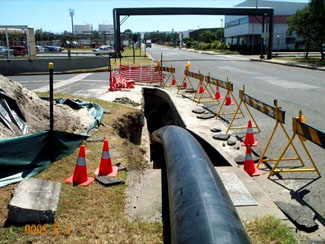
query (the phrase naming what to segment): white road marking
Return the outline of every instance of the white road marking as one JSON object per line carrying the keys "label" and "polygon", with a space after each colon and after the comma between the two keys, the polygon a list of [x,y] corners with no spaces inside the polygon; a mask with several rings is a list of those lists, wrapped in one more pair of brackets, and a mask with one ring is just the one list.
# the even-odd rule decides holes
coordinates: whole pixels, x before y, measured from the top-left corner
{"label": "white road marking", "polygon": [[230,59],[243,60],[247,60],[249,59],[237,56],[225,55],[218,55],[218,57],[222,57]]}
{"label": "white road marking", "polygon": [[235,68],[237,67],[229,66],[215,66],[219,69],[229,70],[241,73],[251,75],[255,75],[259,73],[254,72],[241,69]]}
{"label": "white road marking", "polygon": [[[25,83],[43,83],[47,82],[48,84],[49,80],[48,79],[46,80],[33,80],[19,81],[19,80],[16,82],[24,84]],[[64,81],[62,80],[55,80],[58,82]]]}
{"label": "white road marking", "polygon": [[95,80],[85,79],[82,81],[95,82],[107,82],[108,84],[108,79],[104,80]]}
{"label": "white road marking", "polygon": [[283,80],[283,79],[272,77],[265,76],[263,77],[252,77],[255,79],[269,82],[269,83],[283,88],[296,89],[309,89],[320,88],[317,86],[311,85],[298,82],[294,81]]}
{"label": "white road marking", "polygon": [[[94,73],[83,73],[85,74],[81,74],[71,77],[70,79],[55,83],[54,84],[54,89],[60,88],[60,87],[68,85],[82,80]],[[35,92],[45,92],[49,91],[49,85],[48,85],[32,90]]]}

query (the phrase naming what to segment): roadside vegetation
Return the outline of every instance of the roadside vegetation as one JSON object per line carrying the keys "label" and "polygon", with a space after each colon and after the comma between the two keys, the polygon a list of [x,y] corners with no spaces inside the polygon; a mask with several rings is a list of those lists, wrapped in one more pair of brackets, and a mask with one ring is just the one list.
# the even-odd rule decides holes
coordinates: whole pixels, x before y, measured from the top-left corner
{"label": "roadside vegetation", "polygon": [[116,58],[111,58],[111,64],[112,68],[118,68],[120,64],[120,60],[122,65],[131,65],[129,64],[140,66],[141,64],[144,65],[149,65],[153,62],[152,61],[150,58],[143,56],[145,55],[145,51],[142,49],[141,51],[139,47],[135,49],[135,59],[133,59],[133,48],[131,47],[124,47],[124,51],[122,53],[123,58],[122,59]]}
{"label": "roadside vegetation", "polygon": [[276,218],[272,216],[266,216],[261,218],[257,218],[252,221],[244,222],[244,226],[246,229],[252,243],[253,244],[298,244],[298,242],[293,234],[285,224],[281,223],[281,220]]}
{"label": "roadside vegetation", "polygon": [[322,0],[312,0],[306,7],[300,10],[297,10],[295,14],[289,17],[288,22],[288,32],[289,36],[292,32],[296,32],[297,36],[301,38],[301,41],[296,42],[296,46],[304,48],[306,53],[305,58],[308,59],[308,55],[309,51],[314,50],[321,52],[321,60],[324,61],[325,59],[324,48],[325,50],[325,30],[324,26],[325,20],[325,2]]}
{"label": "roadside vegetation", "polygon": [[325,60],[322,60],[318,57],[299,58],[292,57],[273,57],[280,60],[282,60],[291,61],[297,63],[308,64],[312,66],[325,66]]}
{"label": "roadside vegetation", "polygon": [[184,38],[184,43],[185,41],[186,48],[192,48],[196,50],[214,51],[214,52],[226,54],[236,54],[240,53],[236,50],[237,47],[230,44],[225,44],[223,37],[224,33],[222,29],[217,30],[219,31],[213,32],[209,30],[206,30],[199,35],[199,41],[197,41],[191,38]]}
{"label": "roadside vegetation", "polygon": [[[74,153],[56,162],[52,163],[51,167],[45,170],[35,177],[40,179],[62,182],[60,198],[56,215],[55,224],[47,225],[46,229],[48,233],[38,234],[25,234],[24,226],[20,227],[10,226],[4,227],[8,212],[7,205],[9,202],[14,189],[19,184],[14,184],[0,189],[0,220],[1,224],[0,231],[0,243],[162,243],[162,224],[137,221],[130,221],[125,213],[126,193],[126,185],[119,185],[111,187],[105,187],[95,182],[87,187],[74,186],[64,183],[65,179],[73,174],[79,150],[76,150]],[[126,139],[121,138],[116,131],[112,128],[116,120],[131,112],[136,112],[137,110],[130,107],[115,104],[96,99],[87,99],[86,100],[97,103],[106,109],[110,105],[112,114],[104,114],[103,119],[103,123],[107,126],[100,126],[96,132],[91,136],[96,137],[106,137],[109,141],[110,149],[113,164],[120,162],[122,167],[127,167],[133,169],[143,169],[145,160],[143,156],[144,150],[142,147],[132,144]],[[89,176],[93,177],[95,168],[99,167],[103,143],[101,142],[91,142],[83,141],[86,149],[86,158],[88,173]],[[126,180],[127,172],[121,171],[118,177]],[[58,94],[54,97],[72,98],[74,97],[61,94]],[[38,95],[43,96],[49,94],[43,93]]]}

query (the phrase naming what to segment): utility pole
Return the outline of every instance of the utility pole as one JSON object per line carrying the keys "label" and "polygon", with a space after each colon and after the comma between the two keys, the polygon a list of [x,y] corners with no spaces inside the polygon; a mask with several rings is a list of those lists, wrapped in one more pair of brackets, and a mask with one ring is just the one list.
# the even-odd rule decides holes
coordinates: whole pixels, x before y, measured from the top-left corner
{"label": "utility pole", "polygon": [[71,18],[72,30],[72,35],[74,35],[74,27],[73,23],[74,9],[69,9],[70,14]]}

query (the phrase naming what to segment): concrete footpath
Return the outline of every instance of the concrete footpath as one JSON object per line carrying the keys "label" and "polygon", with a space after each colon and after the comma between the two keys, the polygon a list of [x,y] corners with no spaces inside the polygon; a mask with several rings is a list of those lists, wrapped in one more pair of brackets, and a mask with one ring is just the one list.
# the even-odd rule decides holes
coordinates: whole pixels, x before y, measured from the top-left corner
{"label": "concrete footpath", "polygon": [[[276,200],[296,205],[300,205],[293,197],[289,188],[285,187],[287,184],[280,179],[274,180],[266,179],[270,169],[262,168],[260,176],[251,178],[243,169],[243,164],[237,164],[235,160],[238,156],[245,157],[245,147],[240,147],[240,141],[233,136],[232,137],[236,145],[228,146],[226,141],[216,140],[211,137],[216,134],[211,132],[211,128],[217,127],[221,129],[221,133],[225,133],[227,124],[221,120],[216,120],[215,117],[206,120],[198,119],[192,110],[201,107],[196,105],[193,101],[177,93],[175,88],[164,89],[170,97],[187,128],[205,140],[217,150],[229,164],[229,166],[216,167],[217,171],[224,183],[243,222],[267,215],[271,215],[280,219],[290,227],[293,231],[297,233],[300,239],[314,241],[325,241],[325,229],[323,225],[316,220],[318,225],[318,229],[310,233],[297,230],[295,227],[275,204]],[[161,191],[157,189],[160,177],[160,170],[155,169],[144,172],[140,172],[136,175],[132,173],[128,183],[132,188],[137,181],[138,185],[135,190],[130,189],[134,197],[129,198],[129,202],[127,208],[131,211],[127,211],[129,215],[134,216],[141,219],[141,216],[146,215],[153,221],[160,219],[159,213],[161,210],[161,205],[156,200],[161,198]],[[142,93],[141,91],[144,86],[136,85],[135,89],[125,90],[117,92],[108,92],[99,96],[100,99],[111,101],[118,97],[128,97],[137,102],[142,102]],[[234,178],[238,178],[238,182],[242,184],[244,189],[238,191],[232,187],[232,182]],[[234,203],[236,200],[247,197],[247,196],[257,204]],[[140,202],[147,203],[155,199],[153,206],[144,205],[147,210],[144,213]],[[140,175],[147,176],[142,181]],[[156,179],[155,182],[148,180],[149,178]],[[147,209],[152,208],[152,210]]]}

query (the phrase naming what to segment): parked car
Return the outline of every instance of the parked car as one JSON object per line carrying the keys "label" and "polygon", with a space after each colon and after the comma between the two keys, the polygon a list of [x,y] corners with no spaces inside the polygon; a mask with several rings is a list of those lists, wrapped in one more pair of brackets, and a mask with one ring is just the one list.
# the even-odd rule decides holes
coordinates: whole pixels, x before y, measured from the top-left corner
{"label": "parked car", "polygon": [[[0,55],[7,55],[7,47],[4,46],[0,46]],[[13,49],[9,49],[9,54],[12,55],[13,53]]]}
{"label": "parked car", "polygon": [[112,53],[112,56],[115,52],[113,48],[111,46],[107,45],[103,45],[95,49],[93,49],[93,53],[97,56],[102,55],[111,55]]}
{"label": "parked car", "polygon": [[13,55],[16,56],[20,55],[25,56],[28,52],[28,51],[27,47],[23,46],[10,46],[10,49],[13,49]]}
{"label": "parked car", "polygon": [[45,52],[45,48],[41,46],[36,46],[35,49],[36,47],[36,52]]}
{"label": "parked car", "polygon": [[46,46],[47,49],[51,52],[60,52],[64,50],[64,48],[57,46]]}

